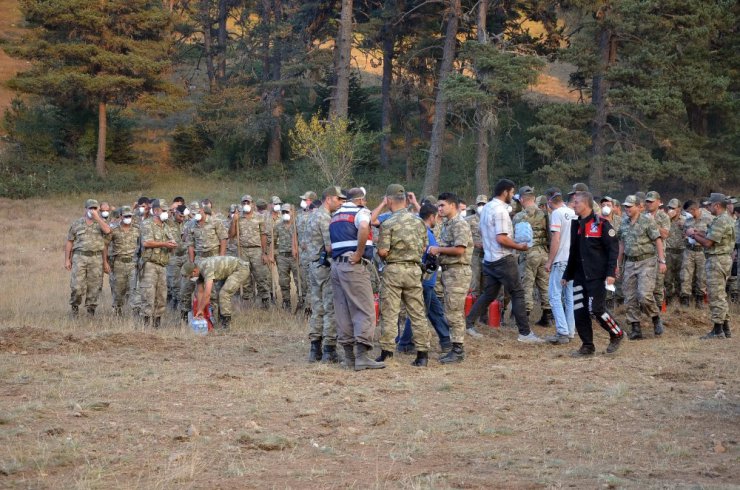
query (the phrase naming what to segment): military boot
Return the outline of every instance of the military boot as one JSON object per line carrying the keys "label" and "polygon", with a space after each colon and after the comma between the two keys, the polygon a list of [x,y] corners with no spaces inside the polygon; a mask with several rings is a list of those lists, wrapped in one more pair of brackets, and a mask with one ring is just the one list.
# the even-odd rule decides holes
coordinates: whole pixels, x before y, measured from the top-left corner
{"label": "military boot", "polygon": [[680,298],[680,305],[683,307],[690,307],[690,297],[686,295],[681,295]]}
{"label": "military boot", "polygon": [[369,355],[370,347],[364,344],[358,343],[355,346],[355,361],[354,370],[357,371],[368,369],[378,369],[385,368],[385,364],[374,360]]}
{"label": "military boot", "polygon": [[643,338],[641,330],[641,326],[639,322],[635,322],[631,323],[631,331],[629,335],[629,339],[632,340],[636,340],[641,339]]}
{"label": "military boot", "polygon": [[231,316],[220,316],[220,320],[221,326],[222,329],[227,330],[230,328],[231,318]]}
{"label": "military boot", "polygon": [[652,318],[652,319],[654,327],[654,332],[655,336],[661,336],[664,331],[664,326],[662,320],[659,315]]}
{"label": "military boot", "polygon": [[609,345],[607,346],[606,353],[610,354],[614,353],[618,350],[622,340],[623,340],[624,336],[624,334],[623,333],[618,336],[611,336]]}
{"label": "military boot", "polygon": [[153,320],[153,326],[155,329],[159,329],[161,326],[161,317],[155,317]]}
{"label": "military boot", "polygon": [[270,306],[271,303],[269,298],[263,298],[261,301],[261,308],[265,310],[267,310],[271,307]]}
{"label": "military boot", "polygon": [[380,356],[374,361],[379,362],[383,362],[387,359],[389,359],[393,357],[394,353],[391,351],[381,350]]}
{"label": "military boot", "polygon": [[355,366],[355,361],[354,344],[343,344],[344,354],[344,359],[343,366],[347,369],[354,370]]}
{"label": "military boot", "polygon": [[187,323],[189,319],[189,312],[185,310],[182,310],[180,313],[180,319],[185,322]]}
{"label": "military boot", "polygon": [[311,341],[311,346],[308,359],[308,362],[313,363],[320,361],[322,356],[321,354],[322,350],[322,341],[323,340],[320,339]]}
{"label": "military boot", "polygon": [[424,352],[419,351],[416,358],[411,364],[412,366],[419,367],[426,367],[428,364],[428,352],[424,351]]}
{"label": "military boot", "polygon": [[727,339],[731,338],[731,332],[729,324],[729,320],[725,320],[722,326],[722,329],[724,334]]}
{"label": "military boot", "polygon": [[704,297],[699,295],[695,296],[695,308],[698,309],[703,310],[704,308]]}
{"label": "military boot", "polygon": [[290,300],[288,299],[284,299],[283,302],[282,306],[284,310],[289,311],[290,311],[291,307]]}
{"label": "military boot", "polygon": [[72,305],[71,308],[71,317],[75,318],[78,316],[79,312],[79,307],[76,305]]}
{"label": "military boot", "polygon": [[543,327],[547,327],[551,326],[552,316],[552,312],[548,309],[544,309],[543,308],[541,318],[534,324]]}
{"label": "military boot", "polygon": [[740,293],[734,292],[730,294],[730,302],[734,304],[740,302]]}
{"label": "military boot", "polygon": [[123,316],[122,315],[122,307],[118,306],[114,306],[113,308],[113,312],[114,316],[119,317]]}
{"label": "military boot", "polygon": [[452,349],[448,353],[440,358],[439,362],[444,364],[451,363],[458,363],[463,361],[465,357],[464,351],[463,344],[459,343],[452,343]]}
{"label": "military boot", "polygon": [[147,316],[144,316],[143,319],[143,324],[145,327],[149,327],[151,323],[151,317]]}
{"label": "military boot", "polygon": [[723,331],[723,324],[714,324],[713,330],[708,333],[699,338],[703,340],[712,339],[723,339],[726,337]]}
{"label": "military boot", "polygon": [[339,358],[336,349],[336,345],[323,345],[323,354],[321,358],[321,363],[339,363]]}
{"label": "military boot", "polygon": [[86,311],[87,311],[88,316],[93,317],[95,316],[96,307],[87,307]]}

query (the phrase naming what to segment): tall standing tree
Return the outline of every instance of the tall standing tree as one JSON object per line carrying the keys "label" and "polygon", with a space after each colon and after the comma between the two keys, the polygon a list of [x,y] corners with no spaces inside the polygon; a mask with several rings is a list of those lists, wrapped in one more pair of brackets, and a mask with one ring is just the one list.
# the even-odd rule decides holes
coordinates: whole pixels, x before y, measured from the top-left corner
{"label": "tall standing tree", "polygon": [[349,96],[350,72],[351,53],[353,34],[352,24],[353,18],[353,0],[341,0],[341,10],[339,26],[335,44],[335,81],[331,99],[330,110],[330,118],[348,118]]}
{"label": "tall standing tree", "polygon": [[34,61],[31,69],[18,75],[10,82],[10,86],[23,92],[47,97],[55,104],[63,106],[72,100],[98,108],[98,141],[95,168],[99,177],[105,177],[107,170],[105,161],[108,105],[125,106],[144,94],[165,91],[171,87],[162,76],[169,66],[168,56],[170,19],[160,0],[101,0],[94,2],[83,0],[21,0],[20,5],[25,19],[34,28],[29,36],[7,50],[13,55]]}

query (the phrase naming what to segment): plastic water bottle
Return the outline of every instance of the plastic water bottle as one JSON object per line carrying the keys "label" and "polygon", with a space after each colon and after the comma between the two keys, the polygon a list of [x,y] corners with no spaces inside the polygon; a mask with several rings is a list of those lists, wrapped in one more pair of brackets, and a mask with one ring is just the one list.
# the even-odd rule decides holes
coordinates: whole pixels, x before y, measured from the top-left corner
{"label": "plastic water bottle", "polygon": [[208,331],[208,322],[203,318],[194,318],[191,311],[189,314],[189,323],[193,332],[197,335],[207,335]]}

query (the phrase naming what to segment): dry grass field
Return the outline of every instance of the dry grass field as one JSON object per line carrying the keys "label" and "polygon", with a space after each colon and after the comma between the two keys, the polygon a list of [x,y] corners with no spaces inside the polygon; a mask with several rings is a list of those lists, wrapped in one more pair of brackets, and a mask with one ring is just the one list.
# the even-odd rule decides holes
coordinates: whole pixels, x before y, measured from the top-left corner
{"label": "dry grass field", "polygon": [[[626,343],[614,358],[602,354],[608,337],[597,331],[597,356],[577,361],[567,356],[574,347],[526,346],[517,343],[512,329],[489,330],[482,340],[468,339],[466,362],[449,368],[433,361],[427,369],[411,368],[411,356],[401,355],[385,370],[355,373],[332,366],[307,364],[306,321],[277,311],[263,312],[240,306],[230,333],[197,337],[171,319],[161,331],[145,330],[129,321],[116,321],[110,314],[109,291],[95,320],[68,320],[68,273],[63,269],[62,246],[69,222],[80,214],[83,197],[54,200],[0,201],[0,271],[5,285],[0,296],[0,488],[603,488],[737,488],[740,483],[740,406],[738,340],[703,342],[697,338],[708,329],[707,312],[669,311],[664,337]],[[228,204],[227,196],[254,189],[209,183],[203,184],[220,205]],[[150,193],[171,197],[172,183]],[[195,183],[182,181],[185,192]]]}

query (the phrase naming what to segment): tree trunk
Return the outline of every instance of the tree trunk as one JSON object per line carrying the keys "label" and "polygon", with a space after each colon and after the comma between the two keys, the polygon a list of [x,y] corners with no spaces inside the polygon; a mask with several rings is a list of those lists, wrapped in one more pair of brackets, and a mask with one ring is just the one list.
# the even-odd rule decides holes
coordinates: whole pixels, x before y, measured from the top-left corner
{"label": "tree trunk", "polygon": [[[269,137],[267,156],[267,165],[271,166],[279,164],[282,158],[281,151],[282,147],[281,118],[284,110],[282,92],[281,87],[275,87],[270,89],[267,99],[270,106],[269,108],[272,118]],[[283,46],[284,40],[277,37],[274,40],[269,64],[270,68],[270,80],[275,84],[281,80],[282,76],[282,62]],[[278,32],[278,26],[283,20],[282,0],[273,0],[270,7],[275,29],[271,29],[272,32]]]}
{"label": "tree trunk", "polygon": [[98,137],[96,163],[95,166],[98,177],[104,178],[107,173],[105,157],[106,153],[107,125],[106,102],[99,102],[98,127]]}
{"label": "tree trunk", "polygon": [[461,0],[450,0],[442,59],[438,80],[438,86],[435,105],[435,109],[429,153],[422,195],[434,194],[438,191],[447,112],[447,103],[441,88],[443,83],[448,77],[452,69],[455,53],[456,39],[461,8]]}
{"label": "tree trunk", "polygon": [[[476,163],[476,194],[482,194],[489,195],[488,159],[489,151],[489,138],[490,134],[487,124],[491,117],[482,117],[486,111],[491,111],[487,108],[479,105],[476,109],[479,116],[477,119],[478,123],[477,132]],[[480,0],[477,19],[477,39],[480,44],[488,44],[488,38],[486,28],[488,4],[488,0]]]}
{"label": "tree trunk", "polygon": [[201,8],[200,15],[204,38],[204,53],[206,60],[206,67],[209,84],[209,92],[213,92],[216,87],[216,80],[214,64],[214,56],[212,42],[212,34],[211,30],[212,26],[212,20],[210,16],[209,5],[209,0],[201,0]]}
{"label": "tree trunk", "polygon": [[615,55],[611,29],[602,23],[598,35],[599,65],[592,79],[592,105],[595,109],[595,113],[591,123],[591,135],[592,143],[590,151],[589,174],[589,186],[592,193],[600,193],[604,184],[604,173],[602,157],[606,154],[606,143],[603,131],[606,125],[607,115],[607,100],[610,83],[606,77],[606,73]]}
{"label": "tree trunk", "polygon": [[217,36],[218,40],[218,57],[216,78],[220,86],[222,85],[225,79],[226,73],[226,54],[228,34],[227,29],[227,17],[228,13],[227,4],[227,0],[218,0],[218,32]]}
{"label": "tree trunk", "polygon": [[708,120],[706,107],[701,105],[696,104],[684,96],[684,104],[688,119],[689,127],[695,134],[705,137],[708,135]]}
{"label": "tree trunk", "polygon": [[381,126],[382,138],[380,152],[380,162],[382,167],[387,168],[390,164],[391,119],[391,92],[393,63],[394,53],[394,32],[390,21],[389,20],[383,28],[383,67],[382,78],[381,101]]}
{"label": "tree trunk", "polygon": [[413,181],[413,134],[408,124],[404,123],[403,125],[404,133],[405,168],[405,179],[407,185],[411,185]]}
{"label": "tree trunk", "polygon": [[342,5],[339,29],[337,36],[336,43],[337,56],[335,58],[335,66],[336,80],[330,107],[330,118],[340,117],[341,118],[348,118],[348,112],[350,64],[352,39],[352,18],[353,0],[341,0]]}

